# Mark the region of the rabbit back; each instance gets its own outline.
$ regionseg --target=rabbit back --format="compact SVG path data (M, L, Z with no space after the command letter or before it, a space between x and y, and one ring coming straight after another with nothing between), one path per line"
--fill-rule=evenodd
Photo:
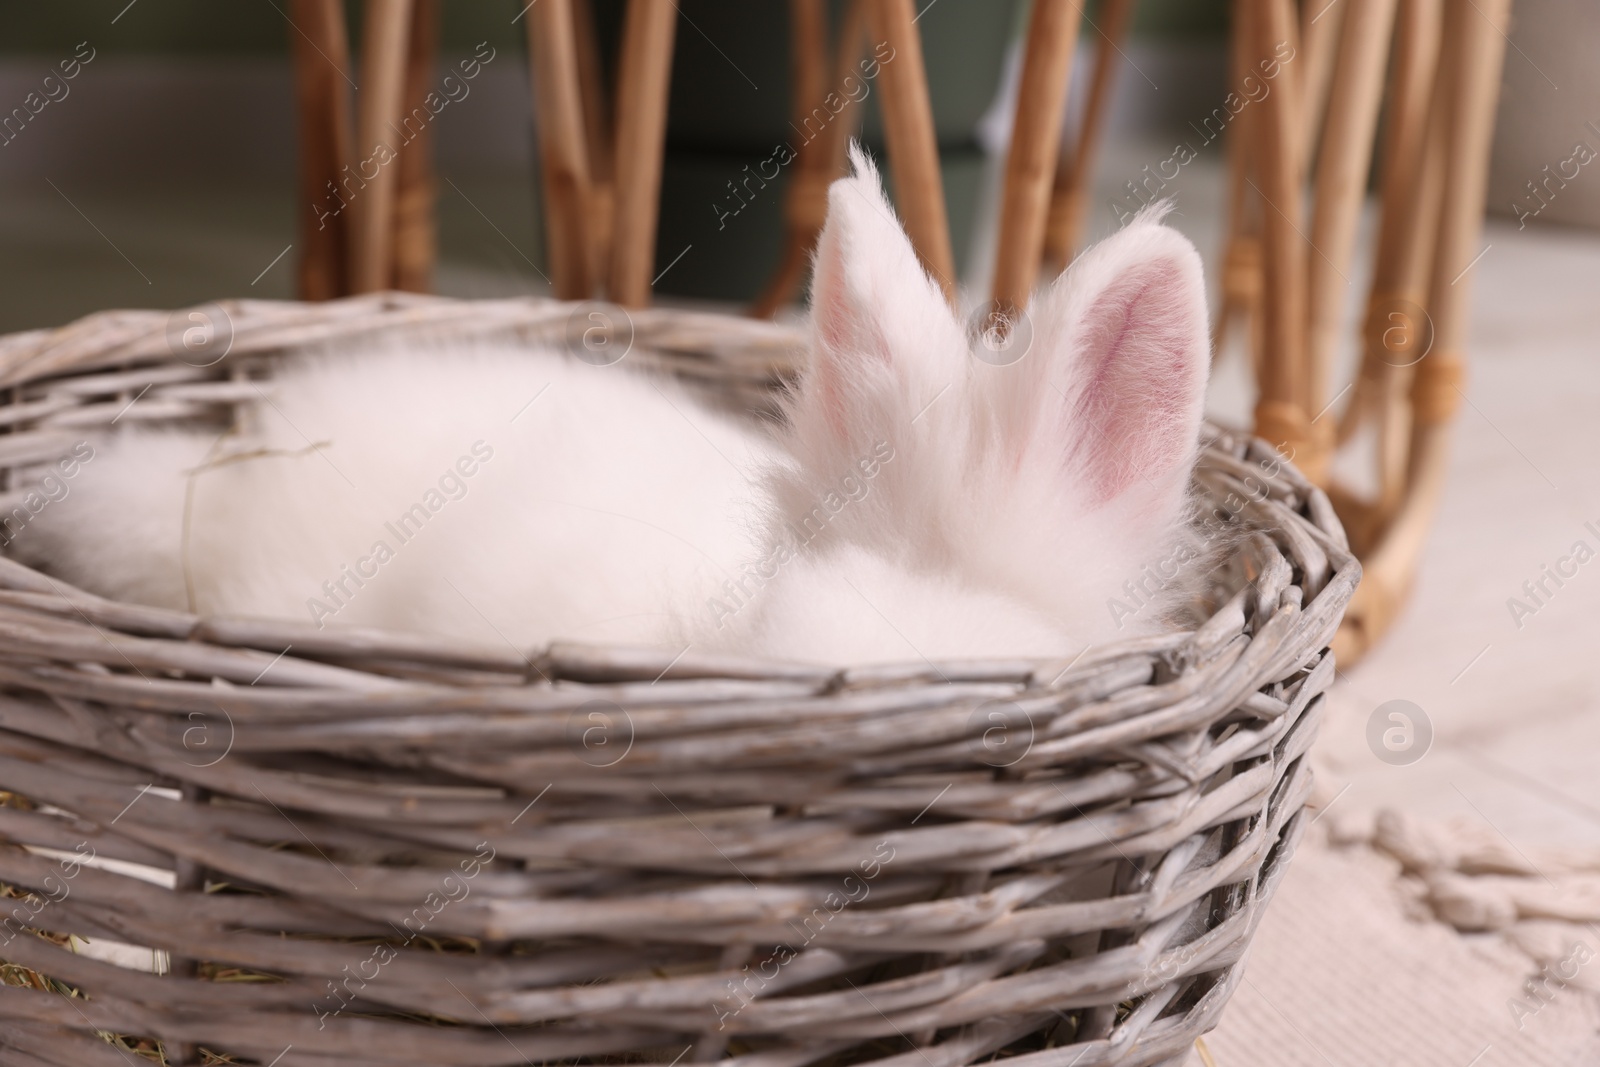
M619 366L594 367L556 352L490 344L412 345L311 353L289 360L224 436L156 428L125 431L103 441L77 487L19 546L19 556L104 595L213 614L276 617L409 629L531 646L557 638L670 644L705 599L702 588L719 582L752 552L760 520L753 471L770 453L763 435L703 408L674 384Z

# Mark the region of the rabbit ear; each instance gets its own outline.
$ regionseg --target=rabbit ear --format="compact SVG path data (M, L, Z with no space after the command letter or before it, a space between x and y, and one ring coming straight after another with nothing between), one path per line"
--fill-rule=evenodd
M938 286L929 278L882 191L878 169L857 144L849 151L855 174L832 183L827 220L818 245L812 280L812 364L800 406L821 415L837 435L853 431L875 386L897 385L908 403L927 403L930 383L934 392L951 382L956 367L950 353L961 345L961 331Z
M1065 450L1070 469L1090 505L1102 505L1127 496L1138 513L1171 515L1187 494L1187 475L1195 455L1209 367L1209 337L1201 261L1192 244L1176 231L1159 223L1164 209L1144 212L1125 228L1086 253L1040 303L1041 332L1056 342L1047 366L1058 387L1038 391L1047 404L1065 400L1061 418L1040 420L1045 432L1059 435L1053 446Z

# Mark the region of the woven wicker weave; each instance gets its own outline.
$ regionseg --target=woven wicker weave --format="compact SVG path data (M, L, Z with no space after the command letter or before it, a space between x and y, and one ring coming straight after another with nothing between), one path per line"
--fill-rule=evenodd
M1302 825L1311 744L1334 667L1326 649L1360 573L1325 497L1258 441L1209 430L1196 485L1238 529L1235 585L1198 629L1091 649L1074 663L984 662L841 670L572 645L529 651L290 623L210 619L105 601L0 558L0 791L0 881L34 894L9 901L0 957L83 994L8 987L0 996L0 1065L127 1065L95 1031L163 1040L170 1062L201 1062L198 1047L261 1063L379 1065L486 1065L596 1058L794 1067L811 1063L947 1067L1001 1054L1018 1067L1175 1064L1216 1020ZM118 311L0 340L0 459L12 508L43 464L115 420L222 420L283 346L402 327L562 338L573 306L536 300L473 302L387 294L316 305L244 302L208 312L232 339L228 357L208 366L168 339L188 316ZM766 405L800 344L793 329L703 313L635 312L633 360L672 368L743 408ZM161 978L78 955L19 926L162 949L172 964ZM172 873L177 890L136 878L112 859Z

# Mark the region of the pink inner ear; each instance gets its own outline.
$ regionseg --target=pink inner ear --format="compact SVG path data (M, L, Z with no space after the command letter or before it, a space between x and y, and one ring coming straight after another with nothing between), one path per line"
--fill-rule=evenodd
M1083 382L1070 421L1075 437L1070 456L1088 484L1095 503L1106 503L1137 483L1164 480L1188 452L1189 418L1194 401L1196 361L1204 355L1194 347L1194 314L1180 264L1166 258L1128 270L1099 295L1081 323Z
M812 307L813 325L813 350L810 372L812 395L820 406L827 421L836 433L842 434L844 429L843 398L837 363L841 353L847 350L852 331L851 314L844 275L842 239L838 232L825 232L820 242L813 275Z
M812 302L814 345L810 374L816 398L830 427L842 438L847 430L846 366L852 361L872 358L886 365L891 362L887 344L881 332L852 295L847 278L842 234L826 232L820 244L814 275Z

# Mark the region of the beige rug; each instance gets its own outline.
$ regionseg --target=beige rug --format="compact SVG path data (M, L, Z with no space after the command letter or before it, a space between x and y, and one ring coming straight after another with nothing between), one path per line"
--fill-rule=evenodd
M1390 812L1342 819L1332 811L1310 829L1257 935L1242 983L1206 1047L1216 1067L1573 1067L1600 1064L1600 855L1568 851L1525 854L1492 832L1473 826L1423 822ZM1189 1060L1191 1067L1205 1065L1198 1051Z

